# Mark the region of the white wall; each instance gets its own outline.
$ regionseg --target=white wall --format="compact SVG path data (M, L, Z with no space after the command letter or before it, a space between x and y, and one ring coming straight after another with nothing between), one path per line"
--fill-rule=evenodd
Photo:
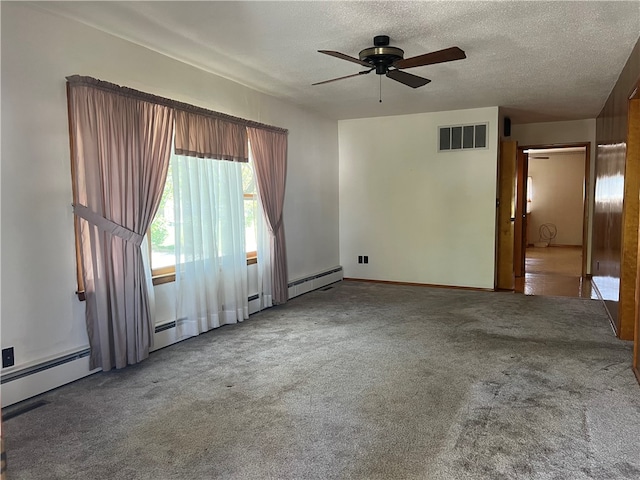
M477 109L339 121L340 183L340 255L345 277L485 288L494 288L494 279L498 114L498 107ZM438 126L480 123L489 122L489 149L438 153ZM369 255L369 264L357 264L357 255Z
M597 148L596 139L596 119L585 119L582 120L513 125L511 139L517 141L520 146L534 146L560 144L583 143L589 142L591 145L589 163L590 170L588 187L588 225L587 230L588 234L587 249L587 273L590 273L591 265L592 234L594 197L595 167L595 157Z
M528 175L532 178L533 192L529 218L529 243L539 241L539 229L542 224L551 223L557 226L557 237L551 241L551 245L571 245L578 246L582 245L583 235L583 200L585 161L585 153L546 153L540 156L549 158L535 158L529 157L528 168Z
M337 122L324 119L304 110L76 22L47 13L19 2L1 2L2 173L1 184L2 326L2 347L14 346L16 365L13 370L88 346L83 305L73 293L76 287L71 184L65 84L65 77L74 74L86 75L233 115L289 129L288 171L284 213L290 280L335 268L339 263L338 218L338 149ZM159 291L161 298L171 288L163 286ZM159 318L164 319L172 312L159 312Z

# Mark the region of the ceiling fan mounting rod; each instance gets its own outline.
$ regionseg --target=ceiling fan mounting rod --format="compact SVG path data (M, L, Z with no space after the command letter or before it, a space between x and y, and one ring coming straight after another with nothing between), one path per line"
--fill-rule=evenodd
M376 35L373 40L375 46L388 46L390 42L390 37L386 35Z

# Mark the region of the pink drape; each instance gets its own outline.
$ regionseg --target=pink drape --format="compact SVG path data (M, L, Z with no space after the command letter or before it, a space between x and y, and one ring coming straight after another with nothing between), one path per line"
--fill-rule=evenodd
M283 207L286 181L287 161L287 134L251 127L247 129L253 157L259 194L269 228L271 240L272 274L273 304L284 304L288 299L288 274L283 214Z
M86 299L86 320L91 349L90 366L108 370L139 362L146 358L153 344L154 326L150 311L140 244L159 206L168 168L174 119L174 109L121 94L116 91L81 81L68 83L69 108L72 145L73 180L76 194L74 212L80 219L80 242L82 270Z
M244 162L248 162L248 151L246 127L226 120L178 110L176 114L175 147L176 154L195 157Z

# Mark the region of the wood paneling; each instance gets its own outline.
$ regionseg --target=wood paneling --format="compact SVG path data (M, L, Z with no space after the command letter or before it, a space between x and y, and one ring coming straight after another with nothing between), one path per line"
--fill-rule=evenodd
M629 99L640 77L640 39L632 53L596 122L596 137L598 145L596 154L592 262L593 282L601 293L612 317L619 337L631 340L634 332L638 231L638 191L640 162L627 156L627 139Z

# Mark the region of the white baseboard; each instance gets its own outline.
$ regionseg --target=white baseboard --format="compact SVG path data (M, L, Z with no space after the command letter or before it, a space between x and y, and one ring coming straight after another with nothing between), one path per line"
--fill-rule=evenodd
M11 368L2 372L2 383L0 389L1 404L3 408L25 400L102 370L100 369L89 370L89 352L87 347L75 351L23 367ZM289 282L289 299L343 280L343 268L339 266L334 268ZM160 349L188 338L178 336L174 321L156 326L154 338L154 350ZM249 313L253 314L259 311L259 301L256 294L249 298Z
M289 282L289 286L288 291L290 299L295 297L324 287L342 280L343 278L343 270L341 265L330 270Z
M3 408L80 379L101 370L100 368L90 371L88 349L84 349L73 354L16 371L11 374L3 374L1 390L1 403Z

